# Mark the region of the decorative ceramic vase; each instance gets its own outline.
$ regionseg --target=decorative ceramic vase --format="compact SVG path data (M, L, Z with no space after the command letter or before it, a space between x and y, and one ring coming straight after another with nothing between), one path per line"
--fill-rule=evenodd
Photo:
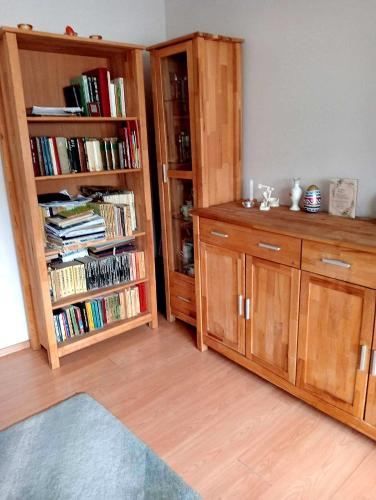
M304 210L309 213L315 213L319 212L321 204L321 193L319 188L315 185L311 185L306 189L304 197Z
M293 179L293 186L290 195L291 201L292 203L290 207L290 210L295 211L300 211L299 202L302 195L303 190L300 186L300 178L296 177L294 178Z

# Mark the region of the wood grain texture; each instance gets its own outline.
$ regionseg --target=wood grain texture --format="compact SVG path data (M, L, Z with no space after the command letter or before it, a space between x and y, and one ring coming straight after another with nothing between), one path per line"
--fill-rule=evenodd
M193 212L202 217L229 223L248 228L256 229L307 240L336 245L339 247L376 253L376 220L359 218L353 219L331 216L324 212L310 214L303 212L292 212L286 207L275 208L265 213L256 208L244 209L239 201L207 208L197 209Z
M367 395L365 413L364 420L369 424L376 428L376 318L375 320L375 324L371 357L370 365L370 369L368 381Z
M180 249L175 240L179 240L179 229L172 219L174 211L180 212L179 199L179 184L173 181L181 179L192 180L194 207L200 207L236 199L240 197L241 183L241 113L242 99L241 44L239 40L201 33L197 33L151 47L151 55L153 90L154 118L156 132L158 173L162 226L162 241L166 290L166 300L167 318L172 321L175 316L191 318L172 294L171 273L175 271ZM178 105L171 96L170 83L171 74L179 73L183 64L186 64L189 104L186 116L182 116L174 106ZM176 136L178 128L176 124L182 118L190 135L192 161L185 171L180 167L175 168L177 160ZM166 183L163 177L163 164L168 168Z
M1 102L4 106L4 144L8 195L14 210L13 225L15 232L32 346L38 348L41 344L47 350L51 368L59 367L59 357L117 334L127 330L144 322L148 322L154 329L157 325L157 310L155 285L153 229L145 107L142 50L136 46L108 42L98 43L56 35L33 32L29 34L18 30L3 29L0 33L2 71L1 86L2 97ZM80 187L94 184L98 186L112 186L119 189L127 188L134 191L138 226L143 236L137 239L137 248L145 252L147 303L148 313L119 325L110 325L96 335L84 336L74 342L58 346L55 334L44 246L45 242L41 224L37 195L67 189L72 196L78 194ZM121 121L110 119L71 118L67 120L55 117L32 119L27 119L25 108L34 105L60 106L64 104L63 87L69 84L71 78L96 66L106 66L113 76L124 76L127 111L133 121L137 116L143 168L131 175L124 171L115 174L73 175L35 180L31 158L29 135L93 136L102 137L117 135ZM73 296L63 305L73 302L80 297Z
M306 241L303 243L302 258L302 269L307 271L312 272L326 276L376 289L376 254L354 250L327 244ZM344 265L349 265L348 269L334 264L323 262L323 259L335 260Z
M250 301L250 319L246 321L246 354L248 358L295 384L297 351L298 315L299 307L300 271L296 269L253 257L246 256L246 296Z
M114 414L206 499L301 499L337 499L374 498L376 456L373 442L274 387L211 350L202 354L195 348L193 331L178 322L171 324L161 317L157 331L143 327L63 358L61 369L53 372L48 368L43 351L26 350L0 359L0 429L5 427L81 391L87 392Z
M202 324L203 332L213 338L243 354L245 353L244 299L245 295L245 255L204 243L200 244L200 250L202 316ZM239 311L239 299L241 309Z
M355 416L361 418L363 414L367 386L370 352L372 342L375 307L375 291L308 273L302 272L302 281L298 355L298 386L307 391ZM361 345L366 347L365 365L363 369L359 369Z
M243 227L203 218L200 217L200 228L201 240L211 244L245 253L271 261L298 268L300 268L301 254L301 240L297 238L293 238L275 233L264 231L246 229ZM271 249L266 247L271 245Z
M147 47L147 50L152 51L156 50L183 42L196 39L201 38L209 40L221 41L234 42L241 44L245 41L241 38L227 36L218 34L214 34L202 32L195 32L193 33L174 38L164 42L157 43Z

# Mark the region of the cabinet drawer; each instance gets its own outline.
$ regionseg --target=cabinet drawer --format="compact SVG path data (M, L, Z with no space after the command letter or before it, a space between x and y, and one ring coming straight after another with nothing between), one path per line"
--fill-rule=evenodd
M195 290L194 279L174 272L170 274L170 285L171 305L173 313L180 312L191 317L191 318L195 319L196 315L196 307Z
M301 240L297 238L272 233L265 231L242 227L217 221L206 219L200 219L200 240L208 243L251 255L275 262L298 268L300 268L301 250Z
M314 273L361 285L372 288L376 288L376 255L374 254L343 248L337 246L305 241L303 242L302 263L302 269Z

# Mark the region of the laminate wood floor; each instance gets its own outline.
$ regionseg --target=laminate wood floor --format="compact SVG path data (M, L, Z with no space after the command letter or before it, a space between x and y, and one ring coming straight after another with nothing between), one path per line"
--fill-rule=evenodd
M192 330L180 322L170 324L160 316L160 328L154 331L143 327L64 358L60 369L51 372L47 365L44 351L25 350L0 359L0 429L46 408L78 392L87 392L100 402L146 443L206 499L375 499L376 495L376 446L373 442L269 384L212 351L201 353L195 349Z

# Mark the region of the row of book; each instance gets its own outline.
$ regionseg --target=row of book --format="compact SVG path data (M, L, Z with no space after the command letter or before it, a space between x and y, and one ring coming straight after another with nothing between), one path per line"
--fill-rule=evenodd
M144 283L128 288L122 292L76 303L64 308L58 309L54 312L53 318L56 338L58 343L63 342L69 339L103 328L107 325L120 320L131 318L147 311L146 291Z
M144 279L146 274L145 265L144 252L135 250L116 255L112 255L103 257L91 256L82 257L66 263L62 262L50 262L48 269L49 285L51 298L54 303L68 296L79 294L88 291L117 285L137 280Z
M82 108L84 115L89 116L118 117L126 117L126 103L123 77L111 79L110 71L106 68L101 67L86 72L70 80L71 85L64 87L64 95L67 107L77 107Z
M47 243L58 250L65 251L78 250L82 244L108 239L116 239L133 235L132 222L132 215L131 206L124 204L117 204L100 202L96 202L73 210L63 211L52 217L48 217L45 221L44 227Z
M99 138L74 137L70 138L60 137L34 136L30 138L31 153L34 173L35 177L64 175L75 173L92 172L125 169L141 169L141 160L137 122L129 122L126 127L122 127L119 131L119 137Z

